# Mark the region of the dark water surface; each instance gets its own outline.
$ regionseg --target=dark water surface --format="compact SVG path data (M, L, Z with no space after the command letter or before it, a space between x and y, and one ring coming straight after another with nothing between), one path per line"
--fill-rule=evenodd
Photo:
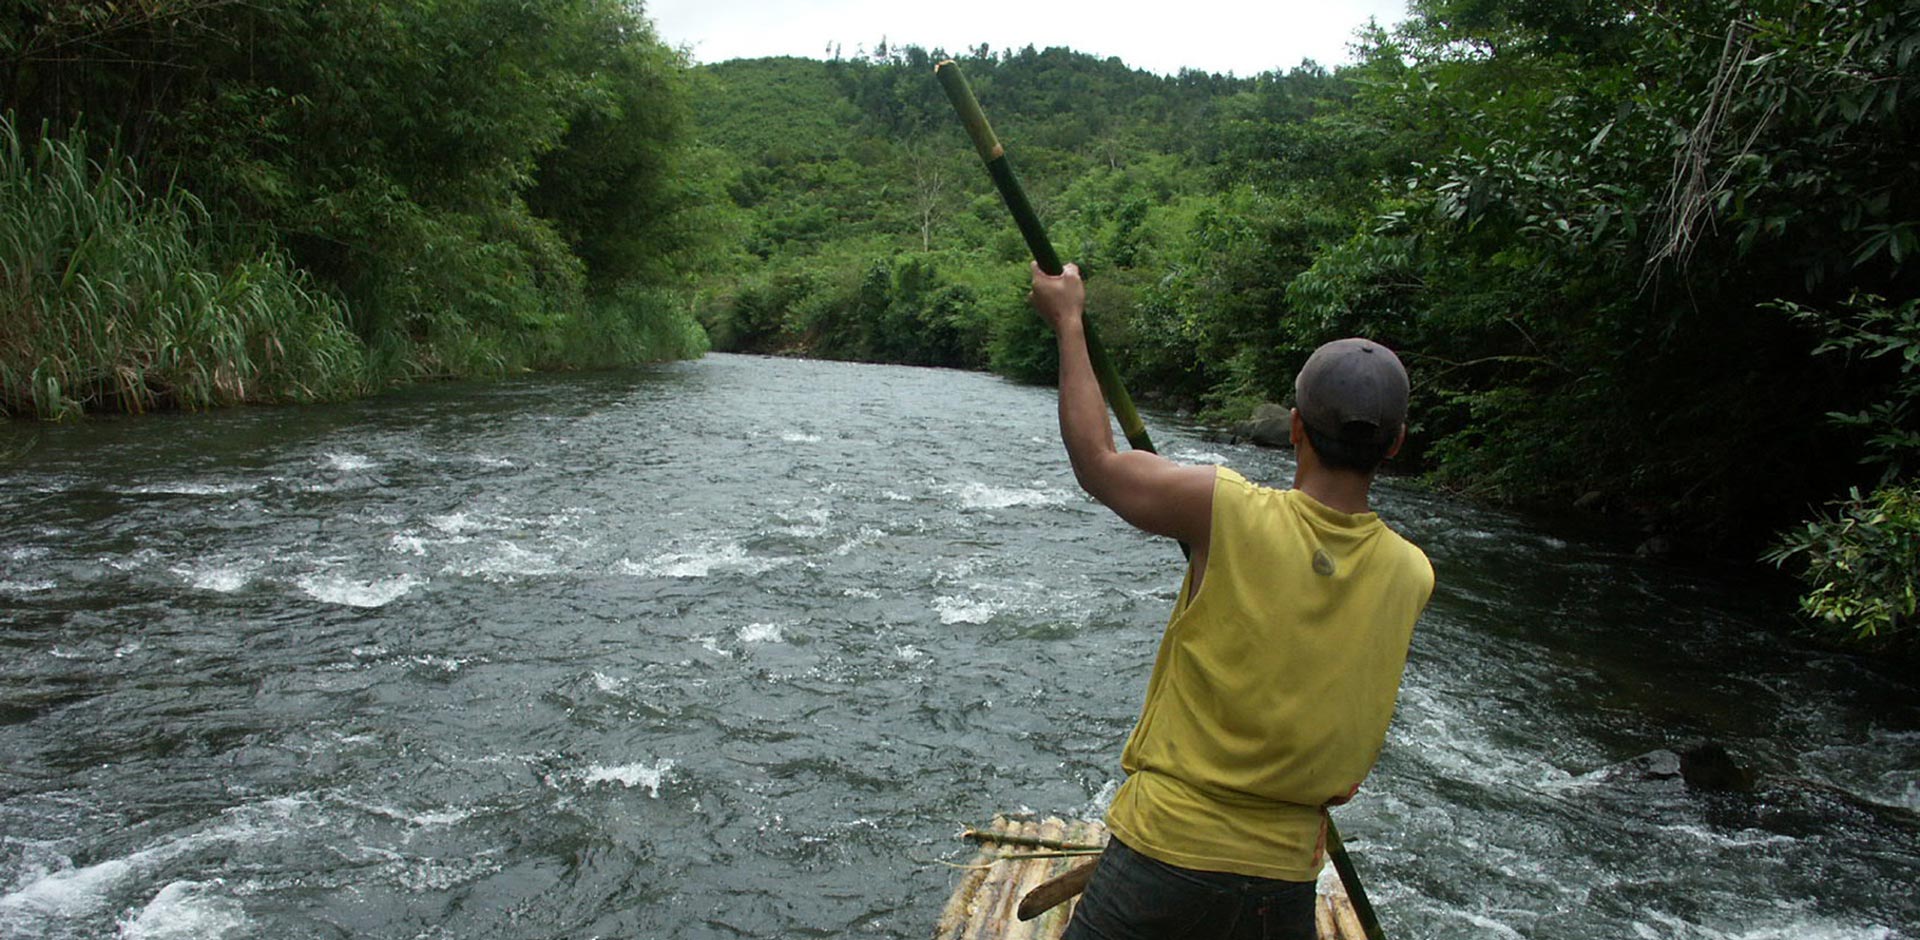
M0 938L926 937L967 853L954 834L1003 810L1095 814L1108 796L1180 570L1174 547L1133 533L1077 493L1055 440L1051 392L956 372L719 356L640 372L421 389L359 404L2 429L0 498ZM1339 816L1391 932L1402 938L1705 938L1851 940L1916 936L1920 866L1920 696L1899 678L1778 640L1777 594L1639 561L1613 546L1553 537L1513 519L1387 484L1379 508L1433 555L1441 586L1419 630L1387 754L1359 800ZM1609 780L1606 765L1693 737L1715 737L1778 780L1753 796L1692 795L1675 783ZM1161 418L1154 431L1174 457L1232 464L1258 480L1290 480L1287 455L1205 442L1195 429Z

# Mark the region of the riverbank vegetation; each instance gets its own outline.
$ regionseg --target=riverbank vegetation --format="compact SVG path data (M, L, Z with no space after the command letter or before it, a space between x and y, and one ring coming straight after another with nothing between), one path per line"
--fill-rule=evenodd
M1889 0L1538 3L1420 0L1408 22L1362 34L1355 63L1332 71L1311 65L1241 79L1193 72L1165 78L1065 50L962 50L958 56L1064 253L1091 270L1092 311L1136 395L1227 419L1288 394L1291 372L1320 341L1365 332L1405 352L1417 380L1411 465L1445 487L1518 504L1609 513L1646 530L1648 551L1774 552L1811 579L1809 611L1849 632L1913 636L1915 411L1913 305L1920 252L1919 7ZM1023 307L1023 251L928 72L942 52L882 45L828 62L782 59L723 63L700 70L700 135L719 154L736 238L727 278L703 295L702 316L720 348L989 368L1023 380L1047 380L1052 350Z
M229 262L216 257L191 234L208 220L200 203L181 191L146 196L111 152L98 163L88 157L81 132L25 145L12 124L0 119L0 244L6 256L7 315L0 327L0 408L49 417L65 417L86 404L135 413L166 406L201 407L251 400L310 400L350 391L362 383L362 344L345 327L344 308L273 251Z
M167 0L159 3L35 2L14 5L0 24L0 191L0 318L0 412L33 416L333 397L400 381L698 355L706 341L682 298L686 272L705 244L698 179L687 174L686 67L633 6L614 0L562 3Z

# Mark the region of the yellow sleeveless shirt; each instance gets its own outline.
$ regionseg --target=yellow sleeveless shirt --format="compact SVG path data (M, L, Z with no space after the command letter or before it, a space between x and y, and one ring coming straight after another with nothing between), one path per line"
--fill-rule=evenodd
M1143 710L1122 754L1126 777L1108 812L1107 825L1125 844L1155 859L1186 868L1296 881L1314 880L1323 862L1325 806L1346 801L1369 773L1385 740L1414 624L1432 592L1434 575L1426 555L1371 514L1345 514L1324 506L1301 492L1256 486L1230 469L1217 469L1207 567L1196 595L1190 569L1156 656Z

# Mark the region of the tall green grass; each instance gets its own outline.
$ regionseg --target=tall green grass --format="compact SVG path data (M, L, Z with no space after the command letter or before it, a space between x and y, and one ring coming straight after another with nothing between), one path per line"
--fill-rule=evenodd
M628 285L589 298L580 314L564 323L552 339L545 368L608 368L644 362L699 358L710 349L709 337L679 293L667 289Z
M706 334L670 288L634 281L608 286L592 285L583 264L548 223L530 215L523 203L459 212L413 205L383 208L365 240L382 248L361 257L359 285L348 297L360 335L366 338L373 376L381 382L500 376L528 371L611 368L669 359L696 358L707 350Z
M365 387L366 357L362 342L346 327L345 309L276 251L242 253L238 260L224 259L194 234L206 213L190 194L176 190L153 196L143 193L117 155L91 161L82 132L24 142L10 115L0 115L0 414L58 419L94 411L140 412L159 407L199 408L244 402L305 401L351 394Z

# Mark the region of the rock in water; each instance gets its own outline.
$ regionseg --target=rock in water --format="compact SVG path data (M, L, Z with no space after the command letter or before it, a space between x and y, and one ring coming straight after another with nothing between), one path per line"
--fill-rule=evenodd
M1689 787L1698 790L1717 792L1748 792L1754 788L1754 776L1751 771L1735 762L1723 745L1709 741L1688 748L1680 752L1680 772Z
M1257 407L1251 418L1234 426L1233 434L1236 440L1249 441L1259 446L1272 447L1283 447L1291 445L1291 409L1273 403L1263 403Z
M1610 783L1631 783L1643 781L1661 781L1678 779L1682 774L1682 757L1672 750L1658 749L1618 763L1601 768L1586 775L1585 779Z

